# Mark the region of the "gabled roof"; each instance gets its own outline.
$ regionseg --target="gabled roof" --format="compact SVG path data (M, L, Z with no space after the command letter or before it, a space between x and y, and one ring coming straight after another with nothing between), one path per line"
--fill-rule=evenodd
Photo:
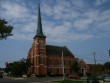
M65 46L56 46L50 45L46 45L46 51L47 55L60 55L61 57L63 51L63 55L67 55L68 56L69 55L74 57L74 56L69 49Z

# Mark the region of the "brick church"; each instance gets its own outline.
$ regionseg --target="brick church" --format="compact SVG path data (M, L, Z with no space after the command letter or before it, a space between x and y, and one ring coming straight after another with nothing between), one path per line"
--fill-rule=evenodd
M49 45L46 44L46 37L43 32L42 27L42 23L40 11L40 4L39 2L38 9L38 20L37 31L33 39L34 39L32 46L29 51L28 54L28 59L30 59L30 60L32 64L32 65L29 69L29 73L31 74L35 74L39 76L40 75L61 75L63 74L63 70L66 74L72 73L72 71L70 69L73 62L75 58L71 51L65 46L61 46ZM64 70L63 68L64 66ZM63 64L65 65L62 65Z

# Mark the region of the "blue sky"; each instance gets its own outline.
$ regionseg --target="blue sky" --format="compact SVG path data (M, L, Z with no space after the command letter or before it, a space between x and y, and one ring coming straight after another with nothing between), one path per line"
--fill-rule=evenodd
M110 58L108 54L108 50L110 50L110 0L41 0L41 7L42 21L43 31L47 38L46 39L46 43L50 45L67 46L75 56L77 58L83 59L87 63L94 63L93 51L94 52L96 52L96 57L97 63L103 63L107 61L110 61ZM12 32L14 35L6 40L0 40L0 67L5 67L5 62L12 62L18 60L22 58L26 58L29 50L33 42L33 37L35 36L37 27L37 7L38 0L0 0L0 18L3 18L7 20L9 25L15 26L14 27L13 32Z

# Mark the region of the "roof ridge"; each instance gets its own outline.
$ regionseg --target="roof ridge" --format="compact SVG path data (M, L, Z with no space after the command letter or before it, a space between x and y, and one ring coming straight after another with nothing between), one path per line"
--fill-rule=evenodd
M63 46L51 45L47 45L45 46L49 46L60 47L65 47L67 46Z
M74 57L74 54L65 46L65 47Z

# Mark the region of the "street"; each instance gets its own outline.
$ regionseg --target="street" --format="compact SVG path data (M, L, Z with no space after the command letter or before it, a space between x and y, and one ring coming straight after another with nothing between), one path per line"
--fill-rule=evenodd
M63 78L59 77L55 77L41 78L14 78L11 77L7 78L0 78L0 83L53 83L50 81L55 80L59 80Z

